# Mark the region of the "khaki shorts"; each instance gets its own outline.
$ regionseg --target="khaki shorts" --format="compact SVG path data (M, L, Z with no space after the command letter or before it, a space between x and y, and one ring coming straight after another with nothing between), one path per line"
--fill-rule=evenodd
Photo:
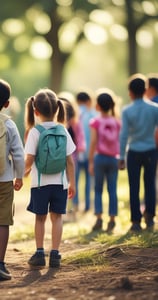
M13 183L12 181L8 182L0 182L0 225L13 225L13 217L14 213L13 204L13 198L14 194Z

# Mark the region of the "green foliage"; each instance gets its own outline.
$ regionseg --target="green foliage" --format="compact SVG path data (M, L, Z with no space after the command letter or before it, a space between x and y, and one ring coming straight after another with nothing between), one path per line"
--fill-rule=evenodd
M77 46L88 39L86 34L85 28L87 24L92 24L99 27L104 31L107 36L108 40L97 46L94 43L98 34L93 33L93 41L89 41L91 48L88 55L84 53L86 48L82 49L83 53L83 68L80 76L75 79L77 84L83 81L83 86L98 88L102 85L110 86L123 95L124 80L129 72L127 69L130 66L134 70L141 69L146 72L152 71L146 68L155 68L155 64L151 65L152 60L156 55L157 52L150 48L150 55L142 56L142 49L137 49L135 34L138 29L152 21L150 27L144 28L152 34L156 43L156 30L154 30L154 23L158 15L158 9L155 1L134 1L128 0L124 1L100 0L96 1L84 0L80 1L74 0L69 2L65 1L57 1L43 0L37 1L33 0L23 1L15 1L6 0L3 4L1 8L0 20L1 26L0 36L1 40L0 47L0 71L5 69L8 74L13 67L15 69L15 73L20 69L27 72L21 62L21 57L31 57L30 48L35 37L42 37L49 44L52 49L52 53L47 60L50 65L50 72L46 75L52 77L49 83L57 92L63 87L72 90L74 83L72 80L77 65L82 65L78 57L73 62L71 69L65 72L67 65L76 51ZM22 32L10 34L4 30L4 23L8 18L21 20L24 27ZM37 23L45 13L50 21L51 27L45 33L36 28ZM115 35L111 35L115 25L118 29L118 25L123 28L128 34L127 40L120 40L121 32L116 30ZM111 16L111 23L108 24L106 16L102 19L93 17L96 10ZM135 55L141 51L140 58L138 55L138 62L143 60L140 65L135 65ZM36 77L36 69L33 69L31 64L27 64L30 68L30 73ZM92 63L86 64L90 53L95 53L94 57L90 56ZM20 47L17 46L17 40L26 41L26 47L22 41ZM72 72L72 77L65 85L66 77ZM32 77L27 77L31 87L32 85ZM70 43L69 48L62 45L66 43ZM39 46L36 55L41 50ZM146 67L146 58L149 60ZM39 65L44 62L38 61ZM62 37L66 37L63 42ZM109 44L111 48L108 52ZM65 48L70 50L65 52ZM96 64L92 64L96 59ZM77 69L78 74L81 71ZM99 52L102 48L102 53ZM87 76L87 69L89 72Z
M116 255L121 252L123 253L127 252L123 249L136 248L147 248L158 247L158 232L144 232L140 234L130 234L128 233L122 236L115 235L111 236L104 233L98 234L94 240L93 243L89 241L89 245L87 247L87 234L86 237L86 242L85 247L70 253L72 254L68 256L64 260L66 264L71 264L76 265L80 267L91 267L108 266L108 259L106 254L108 250L112 249L116 249ZM82 241L82 248L83 246L83 239Z
M34 95L37 90L44 87L49 87L50 84L49 79L50 81L49 70L49 63L47 62L43 62L39 63L38 61L34 60L29 57L21 58L21 60L20 67L16 69L17 68L10 68L9 72L6 70L1 71L1 77L9 82L11 86L12 92L11 94L18 99L21 109L19 114L15 116L11 115L16 122L17 125L22 139L23 141L24 133L24 112L26 100L31 96Z
M75 252L74 254L71 254L71 256L67 257L65 261L66 261L67 264L71 264L81 266L99 265L102 264L102 259L97 254L97 250L88 250L88 251L84 249L84 251ZM96 258L96 257L98 257L97 261Z
M13 229L10 239L10 241L15 243L21 241L28 241L34 238L34 228L33 223L32 225L28 225L20 227L21 228L15 231Z

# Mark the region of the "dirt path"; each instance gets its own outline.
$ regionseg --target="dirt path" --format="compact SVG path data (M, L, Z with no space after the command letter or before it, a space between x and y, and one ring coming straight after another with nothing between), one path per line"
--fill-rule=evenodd
M33 240L24 242L13 243L9 243L6 258L8 268L12 274L12 281L0 281L0 300L66 300L77 300L81 299L88 300L149 300L158 300L158 252L157 248L150 248L144 249L121 246L113 247L107 249L106 246L99 245L99 254L105 263L98 267L89 265L83 267L74 262L66 263L65 258L72 255L76 252L87 250L94 245L78 245L73 239L68 241L63 241L61 245L62 261L61 268L58 270L48 269L48 256L47 259L47 266L40 270L30 269L27 262L35 247ZM25 211L27 199L18 199L16 206L16 213L15 224L12 229L12 231L22 228L26 224L33 224L33 216ZM46 250L50 249L50 240L48 235L46 243ZM89 215L86 219L86 224L94 218ZM49 222L46 229L49 231Z
M80 245L62 243L61 250L64 253L62 267L57 271L46 267L40 270L31 270L27 264L29 254L25 252L26 246L32 248L33 246L33 241L25 243L11 244L10 243L7 256L8 266L12 273L13 277L11 281L0 281L0 299L4 300L8 300L12 299L17 300L50 300L67 299L71 300L78 299L94 300L98 299L111 300L158 300L158 253L157 249L147 249L114 247L107 249L101 248L99 255L104 257L105 261L105 265L97 268L91 267L81 267L74 263L64 264L64 257L72 254L82 248L87 247Z

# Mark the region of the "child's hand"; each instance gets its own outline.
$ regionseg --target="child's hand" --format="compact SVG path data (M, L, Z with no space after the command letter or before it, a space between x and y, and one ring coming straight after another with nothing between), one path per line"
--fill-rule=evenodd
M118 166L119 170L124 170L126 167L125 161L123 160L119 160L118 162Z
M89 162L89 165L88 169L91 176L95 175L94 174L94 162L92 161L93 162Z
M76 188L75 187L70 185L68 189L68 199L72 199L75 195L76 191Z
M14 182L14 190L16 191L20 190L23 185L23 180L21 179L16 178Z

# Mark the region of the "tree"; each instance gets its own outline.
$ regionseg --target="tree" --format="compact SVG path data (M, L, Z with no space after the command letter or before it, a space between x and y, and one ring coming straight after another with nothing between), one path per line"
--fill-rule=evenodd
M10 3L8 0L5 1L3 8L1 11L0 22L10 18L18 18L23 20L28 27L29 33L32 37L35 35L43 35L46 40L49 44L53 50L50 56L51 72L51 79L50 86L57 91L59 91L62 78L62 71L65 63L71 54L74 46L80 40L83 35L83 28L84 22L88 21L88 16L91 10L97 8L98 5L92 4L88 1L81 0L79 1L73 1L71 5L57 4L57 2L55 1L46 0L34 1L31 0L22 2L16 1ZM73 19L77 21L84 20L80 30L77 32L71 47L67 50L62 51L60 45L60 32L64 26L68 25ZM44 11L49 17L51 26L49 30L44 33L37 32L37 30L34 25L34 21L39 17L44 15ZM36 12L32 20L27 20L27 12L32 10L32 12ZM13 46L9 49L13 51Z
M92 12L109 12L113 18L115 24L120 24L126 28L128 35L127 41L128 47L127 51L128 59L128 73L131 74L137 72L138 68L138 53L136 37L138 30L145 24L151 20L155 20L158 16L158 4L156 0L145 1L143 0L110 0L106 1L102 0L95 1L87 0L58 1L42 0L37 1L33 0L22 1L20 2L16 0L12 1L6 0L1 8L0 21L4 25L4 21L10 18L19 19L25 24L25 30L29 36L33 38L38 35L45 38L52 51L49 57L50 61L51 79L50 86L58 92L61 86L63 70L66 63L76 45L85 37L85 25L89 22ZM37 21L40 19L44 19L45 15L49 17L50 26L45 29L37 26ZM14 40L16 36L8 36L8 42L6 50L14 52ZM107 29L105 23L97 19L93 21L95 23L103 29ZM67 44L64 39L66 32L67 32ZM23 53L28 50L26 48ZM16 56L16 63L18 58Z
M136 35L139 29L148 22L152 20L157 20L158 16L158 5L157 1L146 1L140 0L142 1L136 1L126 0L125 2L126 14L126 20L124 24L125 27L127 28L128 34L128 64L129 75L136 73L138 70L138 50L136 38Z

